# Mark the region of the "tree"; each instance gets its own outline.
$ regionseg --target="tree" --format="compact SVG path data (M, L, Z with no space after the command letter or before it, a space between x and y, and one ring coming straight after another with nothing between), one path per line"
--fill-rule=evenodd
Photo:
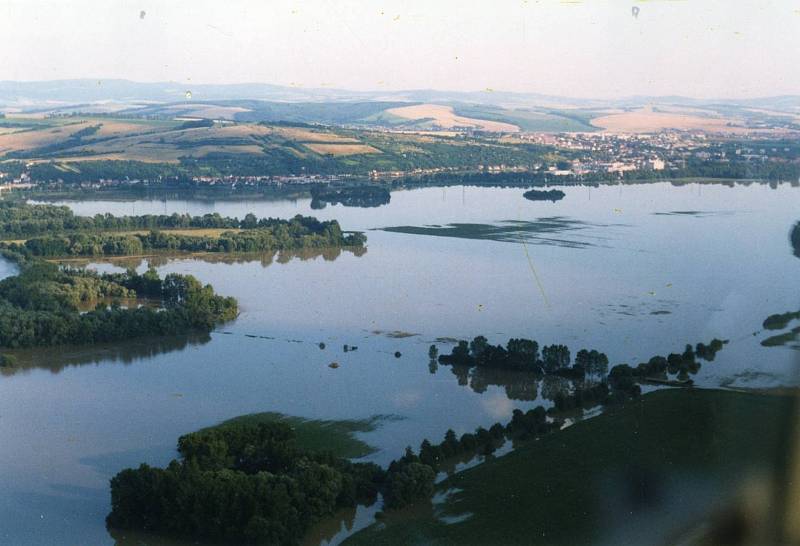
M429 466L416 462L411 462L394 471L389 473L385 502L387 508L395 509L404 507L419 501L429 499L433 493L435 478L435 471Z
M518 369L535 369L538 365L538 357L539 347L537 342L532 340L511 338L507 344L508 359L510 367Z
M546 372L551 373L561 369L569 367L571 359L569 349L564 345L552 345L543 347L542 354L543 366Z
M248 213L241 222L241 227L244 229L255 229L258 225L258 219L253 213Z
M588 351L583 349L577 353L575 361L575 366L580 367L589 375L596 377L602 377L607 374L609 362L606 355L595 350Z
M453 349L450 358L455 364L463 364L471 362L469 345L467 341L461 339Z
M541 395L544 399L553 401L560 395L568 394L570 382L566 378L547 374L543 377L541 391Z
M422 442L420 448L419 459L421 463L429 466L435 470L444 459L445 457L443 450L440 446L433 446L427 439Z
M444 440L442 444L442 448L444 456L448 458L452 457L458 454L460 448L458 439L455 433L452 429L448 429L445 435Z
M479 361L483 358L484 354L489 347L488 341L486 337L482 336L476 336L470 344L469 347L470 356L477 361Z

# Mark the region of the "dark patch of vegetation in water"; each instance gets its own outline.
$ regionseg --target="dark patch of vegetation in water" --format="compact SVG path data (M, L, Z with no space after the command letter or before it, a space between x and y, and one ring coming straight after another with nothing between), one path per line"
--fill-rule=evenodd
M761 341L761 345L765 347L788 347L796 349L800 347L800 326L798 326L779 334L773 335ZM772 331L786 329L794 320L800 320L800 311L795 312L789 312L771 315L764 320L763 325L764 329Z
M800 311L795 312L789 312L771 315L764 320L763 327L768 330L779 330L787 327L789 323L800 318Z
M529 190L522 195L527 199L533 201L550 201L555 202L565 198L565 194L562 190L553 189L551 190Z
M409 234L498 241L505 242L550 245L571 248L584 248L597 246L603 237L584 235L583 231L613 226L589 223L556 216L530 221L509 220L492 224L453 223L448 225L406 226L384 227L383 231ZM568 234L571 238L555 237L559 234Z
M346 207L353 207L368 208L377 207L388 204L391 199L390 192L384 187L372 185L374 186L360 186L346 187L338 189L334 188L316 188L311 190L312 201L310 205L312 209L322 209L328 204L336 205L341 204Z
M765 347L773 347L786 346L794 348L800 348L800 343L797 342L800 340L800 325L784 333L769 337L761 342L761 345Z
M141 275L132 270L121 274L99 274L89 271L66 269L38 260L27 260L23 257L6 252L5 256L16 260L20 267L19 275L0 280L0 346L12 348L69 344L99 343L133 338L182 334L195 331L208 332L218 324L234 319L238 313L237 300L216 295L210 285L203 286L197 279L189 275L170 274L161 279L153 269ZM163 307L141 306L134 308L123 308L113 302L111 306L101 302L91 311L81 312L79 305L107 298L154 298L162 302Z
M714 216L718 216L734 214L732 211L706 211L684 210L679 211L659 212L652 213L656 216L685 216L699 218Z

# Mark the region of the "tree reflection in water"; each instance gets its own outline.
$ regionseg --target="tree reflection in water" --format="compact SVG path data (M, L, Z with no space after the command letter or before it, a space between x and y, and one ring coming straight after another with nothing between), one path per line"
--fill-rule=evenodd
M187 335L152 338L143 338L120 343L97 344L89 346L62 346L19 350L12 352L17 358L17 364L12 367L0 367L0 374L7 376L26 372L32 369L46 369L54 373L59 373L66 368L94 364L113 362L120 362L127 365L139 360L175 351L181 351L188 347L206 344L212 339L207 332Z
M565 396L573 393L577 385L575 380L557 375L547 374L540 374L533 372L454 364L448 366L451 372L457 379L458 385L467 386L476 393L483 394L492 386L503 388L507 397L511 400L532 402L540 397L546 400L553 401L560 395ZM432 359L429 363L429 370L431 374L437 373L439 365ZM580 382L590 386L595 383L590 376Z
M356 257L360 257L367 253L367 247L324 247L322 248L309 248L298 250L286 250L263 253L161 253L147 256L127 257L110 257L101 260L96 258L76 260L72 259L63 261L73 266L86 266L90 264L105 263L126 269L132 268L137 270L143 266L150 267L161 267L173 260L186 259L202 261L208 263L241 264L259 261L264 268L268 267L274 263L285 264L294 260L307 261L321 258L326 261L335 261L344 253L349 253Z

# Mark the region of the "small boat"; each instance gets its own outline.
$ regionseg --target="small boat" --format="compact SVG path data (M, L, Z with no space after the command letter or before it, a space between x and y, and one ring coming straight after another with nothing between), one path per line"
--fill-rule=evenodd
M339 368L339 364L337 362L333 362L329 364L329 368L335 369Z

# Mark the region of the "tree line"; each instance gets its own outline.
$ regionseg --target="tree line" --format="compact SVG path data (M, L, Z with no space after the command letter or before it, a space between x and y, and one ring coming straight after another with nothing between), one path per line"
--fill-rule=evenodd
M540 347L537 341L521 338L513 338L508 341L505 347L501 345L491 345L483 335L475 337L471 342L460 340L453 348L451 353L438 356L438 361L442 364L451 364L478 367L500 368L533 372L540 374L553 374L568 377L603 376L608 370L608 359L606 355L595 350L581 350L577 353L573 364L569 348L564 345L556 344ZM433 345L428 354L439 354Z
M274 218L259 218L250 212L241 219L233 217L223 217L218 212L195 217L189 214L118 216L108 213L91 216L77 216L69 207L44 204L30 204L12 200L0 202L0 238L9 239L19 239L54 233L123 231L177 229L239 229L243 230L285 227L295 231L301 228L307 229L309 233L320 233L332 228L335 221L320 222L315 218L298 215L289 220Z
M2 243L3 248L23 255L45 257L78 256L115 256L136 255L151 251L231 252L254 252L333 247L363 247L366 237L361 233L344 233L336 220L320 221L315 218L298 215L288 220L271 218L258 219L250 213L241 220L213 214L202 216L176 215L116 216L99 214L93 217L74 216L68 208L36 205L9 206L4 202L0 208L0 229L5 237L31 237L23 242ZM225 231L216 236L202 236L189 233L172 233L159 228L218 228ZM119 230L151 229L149 233L113 233Z
M605 354L594 350L581 349L577 352L573 363L569 347L557 344L540 347L537 341L521 338L511 338L506 345L491 345L485 336L477 336L471 341L459 340L449 354L438 355L438 348L433 344L428 352L432 360L437 356L440 364L507 369L533 372L540 375L551 374L569 378L582 379L587 377L604 378L608 372L609 360ZM687 345L682 353L672 353L667 357L657 356L652 358L646 363L639 363L634 369L625 363L614 367L609 375L620 374L622 370L629 369L633 370L630 375L644 379L666 379L668 374L677 375L680 380L688 379L688 373L696 373L700 366L696 358L713 361L716 354L726 342L715 338L708 345L701 342L694 347Z
M297 250L314 248L349 247L363 247L366 237L360 233L343 234L336 220L322 223L321 228L311 228L304 224L304 220L292 220L285 224L242 231L226 231L217 236L198 236L185 233L171 233L167 231L152 231L144 234L82 233L31 238L23 243L9 243L4 245L7 249L32 256L45 257L83 256L131 256L153 251L178 251L222 253Z
M538 358L538 342L525 339L511 339L506 347L489 345L483 336L478 336L470 344L462 340L453 350L460 362L475 366L505 366L511 369L535 371L545 374L555 374L573 376L583 375L587 369L594 369L601 376L599 382L579 382L572 392L560 392L554 398L552 407L546 409L541 405L525 412L518 409L513 411L511 421L507 424L496 423L489 428L478 427L474 433L466 433L458 437L452 429L447 431L442 442L435 444L426 439L421 444L417 455L409 446L402 458L389 464L389 471L408 468L412 465L424 465L432 470L427 473L415 467L413 474L417 479L413 486L408 484L400 493L408 492L393 499L397 492L386 492L386 508L398 508L431 496L433 489L433 476L454 458L479 454L490 455L505 439L518 440L529 440L560 429L562 423L552 418L571 410L620 404L641 395L640 380L665 377L666 373L680 373L694 362L696 357L711 360L726 342L715 338L707 345L699 342L695 348L688 344L683 354L673 353L666 357L656 356L634 368L626 364L615 365L606 375L608 361L603 352L580 350L573 365L569 366L568 349L563 344L543 347L542 354L551 354L550 364L545 365L546 357ZM453 364L452 354L439 356L439 362ZM432 360L438 355L438 349L433 344L428 352ZM496 357L505 353L509 357L505 360Z

